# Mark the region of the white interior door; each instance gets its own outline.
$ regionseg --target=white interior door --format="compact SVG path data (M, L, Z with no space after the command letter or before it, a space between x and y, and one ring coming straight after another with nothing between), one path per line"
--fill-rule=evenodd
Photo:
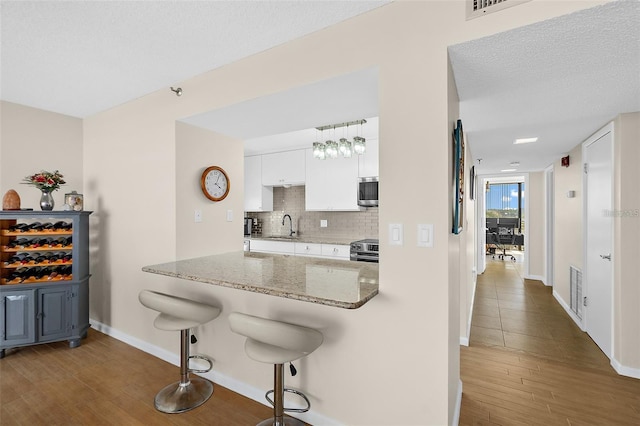
M603 134L597 135L590 141L586 141L583 149L586 166L585 180L586 184L586 220L585 227L586 235L585 272L587 303L585 309L586 331L606 355L611 359L612 339L613 282L613 265L612 261L613 233L612 211L613 203L612 191L613 167L613 142L612 133L609 129Z

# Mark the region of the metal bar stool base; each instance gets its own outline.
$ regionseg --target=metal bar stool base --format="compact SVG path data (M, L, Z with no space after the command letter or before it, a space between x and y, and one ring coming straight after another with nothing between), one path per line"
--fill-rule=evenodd
M260 422L257 426L305 426L306 423L294 418L288 416L284 416L279 424L273 417L264 420Z
M186 412L201 405L211 397L213 392L213 384L208 380L195 377L190 379L189 383L176 382L163 388L155 397L155 408L159 411L171 414Z

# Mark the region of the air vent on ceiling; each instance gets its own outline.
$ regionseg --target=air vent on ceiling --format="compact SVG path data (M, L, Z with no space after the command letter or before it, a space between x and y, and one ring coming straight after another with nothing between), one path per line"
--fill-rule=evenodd
M532 0L467 0L467 14L466 19L469 20L500 10L521 4Z

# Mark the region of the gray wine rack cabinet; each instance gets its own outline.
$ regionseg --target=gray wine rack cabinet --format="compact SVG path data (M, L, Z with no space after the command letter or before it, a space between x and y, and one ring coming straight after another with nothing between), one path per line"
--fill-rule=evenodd
M90 211L22 211L0 211L0 358L4 358L6 349L23 346L67 340L71 348L79 346L82 338L86 337L89 326L89 219ZM52 224L64 222L68 225L65 229L41 229L13 230L17 224L33 224L37 222L44 224ZM28 262L22 263L15 261L16 256L28 257ZM22 271L29 272L22 278L18 277ZM64 271L65 275L56 272Z

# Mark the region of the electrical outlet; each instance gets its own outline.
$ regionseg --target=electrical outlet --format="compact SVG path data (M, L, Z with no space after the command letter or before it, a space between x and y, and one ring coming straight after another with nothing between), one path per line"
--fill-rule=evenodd
M320 227L322 228L326 228L328 225L328 221L326 220L321 220L320 223Z

